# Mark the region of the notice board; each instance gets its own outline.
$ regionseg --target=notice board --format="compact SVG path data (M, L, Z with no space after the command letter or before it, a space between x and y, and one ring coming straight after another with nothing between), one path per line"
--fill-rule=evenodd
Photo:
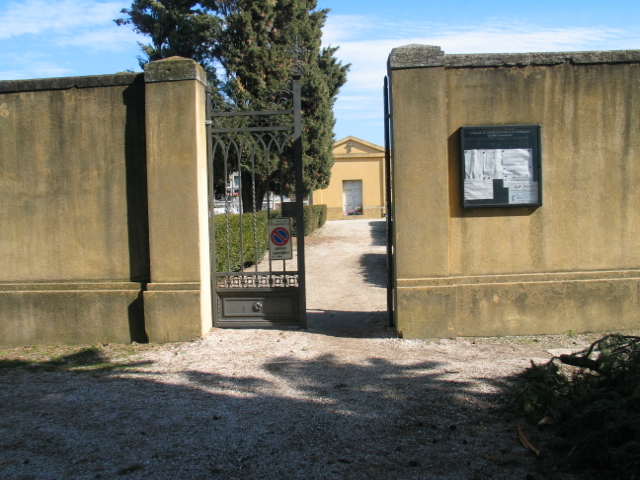
M504 126L478 126L462 127L460 131L461 148L462 208L497 207L537 207L542 205L542 191L540 133L540 125L506 125Z

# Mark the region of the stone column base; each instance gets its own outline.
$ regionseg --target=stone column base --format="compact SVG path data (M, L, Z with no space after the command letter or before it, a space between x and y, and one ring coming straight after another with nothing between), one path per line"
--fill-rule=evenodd
M640 328L640 271L609 271L605 272L580 272L545 274L510 275L398 280L397 299L397 329L402 338L443 338L461 336L496 336L525 335L600 332Z
M203 330L201 310L201 300L200 283L154 283L149 285L144 293L145 321L146 329L150 342L158 343L191 341L206 334Z
M17 347L41 344L48 345L59 344L72 345L102 343L128 343L132 341L146 342L140 283L118 282L90 283L12 283L0 284L0 345L7 347Z

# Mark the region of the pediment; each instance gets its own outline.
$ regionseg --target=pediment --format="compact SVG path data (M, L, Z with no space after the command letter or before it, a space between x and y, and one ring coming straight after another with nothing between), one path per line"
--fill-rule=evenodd
M334 155L345 155L380 154L385 152L385 148L352 136L348 136L334 143L333 150Z

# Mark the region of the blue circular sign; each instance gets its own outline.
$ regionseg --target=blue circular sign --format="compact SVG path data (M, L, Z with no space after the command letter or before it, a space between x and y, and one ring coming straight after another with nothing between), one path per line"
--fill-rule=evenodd
M284 228L279 227L274 229L271 233L271 239L272 243L278 246L283 246L288 243L290 239L290 235L288 231Z

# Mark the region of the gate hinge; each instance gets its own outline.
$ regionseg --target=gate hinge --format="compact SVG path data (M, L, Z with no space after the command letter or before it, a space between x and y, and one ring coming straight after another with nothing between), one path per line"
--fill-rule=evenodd
M213 125L213 121L211 120L206 120L205 123L205 125Z

